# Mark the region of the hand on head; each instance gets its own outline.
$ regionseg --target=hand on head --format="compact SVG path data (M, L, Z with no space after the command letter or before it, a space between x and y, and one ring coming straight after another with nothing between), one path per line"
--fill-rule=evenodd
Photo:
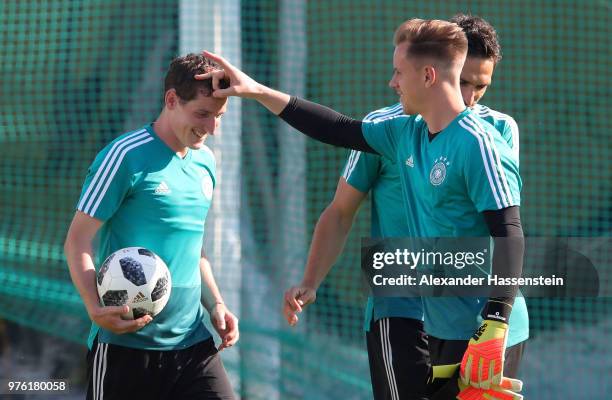
M213 97L224 98L231 96L235 96L248 98L252 97L260 91L258 83L226 60L221 56L207 51L203 51L204 56L218 63L223 68L220 70L212 71L207 73L195 75L196 80L212 79ZM223 88L223 80L229 80L229 87Z

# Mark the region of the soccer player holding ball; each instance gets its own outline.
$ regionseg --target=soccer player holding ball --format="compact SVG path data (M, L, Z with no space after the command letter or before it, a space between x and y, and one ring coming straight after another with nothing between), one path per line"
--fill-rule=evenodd
M222 339L220 349L232 346L238 339L238 320L226 307L213 277L210 264L202 252L205 220L210 207L216 180L216 165L213 153L204 143L208 135L213 135L227 106L227 100L212 97L211 79L196 82L193 75L212 71L219 68L213 61L200 55L192 54L173 60L165 78L164 108L154 122L120 136L100 151L90 166L65 243L65 251L72 279L80 294L93 324L88 340L88 399L162 398L171 400L186 398L217 399L234 399L234 394L211 334L204 325L204 306L208 311L213 326ZM151 250L166 263L171 274L172 288L170 297L165 307L155 318L145 315L133 320L125 320L120 317L129 311L127 305L102 307L97 293L93 241L97 234L100 241L96 254L99 263L116 250L136 245Z

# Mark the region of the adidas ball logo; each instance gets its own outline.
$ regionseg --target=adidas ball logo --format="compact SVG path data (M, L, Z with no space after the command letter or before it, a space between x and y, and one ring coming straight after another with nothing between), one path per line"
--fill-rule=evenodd
M135 303L142 302L147 300L147 297L141 292L139 292L134 298L132 302Z

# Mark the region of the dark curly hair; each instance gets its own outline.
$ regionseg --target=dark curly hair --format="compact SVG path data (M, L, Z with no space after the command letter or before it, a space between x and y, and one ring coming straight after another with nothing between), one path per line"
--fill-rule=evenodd
M164 93L171 89L175 89L178 97L184 101L189 101L195 98L199 92L206 96L211 96L212 92L212 79L196 80L193 75L214 71L221 68L216 62L200 54L191 53L184 56L178 57L172 60L164 82ZM220 84L221 88L225 88L229 86L229 81L222 81Z
M490 59L496 64L502 59L501 48L498 40L497 33L493 26L481 17L463 14L456 14L450 21L462 28L466 35L468 40L468 57L472 57Z

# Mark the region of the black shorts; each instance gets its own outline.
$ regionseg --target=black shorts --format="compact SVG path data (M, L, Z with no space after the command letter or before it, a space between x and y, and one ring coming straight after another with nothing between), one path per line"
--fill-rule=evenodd
M211 338L185 349L165 351L135 349L111 344L101 343L96 340L87 355L88 373L88 383L87 400L144 399L150 400L203 399L235 399L232 388L213 340Z
M432 365L444 365L460 363L467 348L469 340L446 340L429 336L429 344L430 356ZM507 348L505 352L505 358L503 372L503 376L511 378L517 378L519 367L526 344L525 340L520 343ZM439 400L454 399L459 390L456 383L459 373L458 369L451 380L440 380L428 389L432 400Z
M373 394L375 400L419 400L426 399L426 384L429 371L429 360L427 336L424 331L422 322L411 318L392 317L370 322L370 331L366 333L366 338Z

